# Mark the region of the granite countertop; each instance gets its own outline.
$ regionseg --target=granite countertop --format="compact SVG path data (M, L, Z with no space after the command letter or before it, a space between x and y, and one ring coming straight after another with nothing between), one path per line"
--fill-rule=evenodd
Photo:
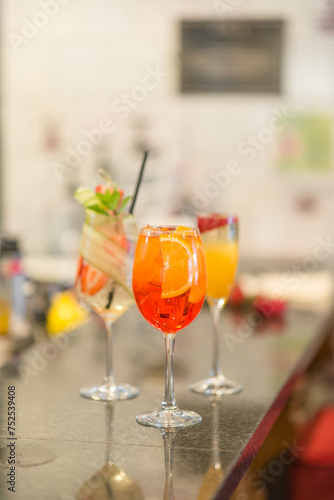
M134 307L115 323L115 375L118 382L135 383L142 390L138 398L109 405L81 398L78 391L81 386L99 383L104 375L105 341L103 327L95 318L80 329L65 336L40 341L15 358L13 365L1 374L1 406L0 435L2 451L0 466L0 485L1 499L36 500L73 500L139 499L152 500L164 498L209 500L220 490L218 498L228 498L261 445L284 405L298 374L313 356L326 334L331 317L331 308L325 308L321 312L300 311L290 308L278 322L269 322L254 332L246 328L243 338L234 336L241 324L247 325L247 315L243 317L230 310L222 312L221 358L225 375L242 383L245 387L242 393L213 400L189 391L188 384L206 376L211 366L211 321L209 310L205 307L193 323L177 334L175 350L175 387L177 404L183 409L191 409L203 415L203 423L186 429L164 434L157 430L140 426L135 420L135 414L158 407L162 397L164 381L164 344L162 334L150 327ZM7 386L16 386L16 457L21 466L16 467L15 494L7 490L6 477L9 465L5 463L8 442L7 417ZM174 490L174 496L164 496L164 490ZM117 482L116 495L110 493Z

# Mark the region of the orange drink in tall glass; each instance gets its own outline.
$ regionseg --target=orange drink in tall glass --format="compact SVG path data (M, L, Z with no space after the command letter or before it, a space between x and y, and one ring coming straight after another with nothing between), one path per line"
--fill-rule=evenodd
M136 248L133 271L133 292L138 308L146 320L153 326L164 333L167 358L165 380L165 390L163 402L159 410L137 416L137 421L143 425L160 428L177 427L183 427L197 423L201 421L201 417L193 412L182 411L178 409L175 402L173 376L173 361L175 333L190 324L198 314L204 302L206 290L206 271L204 253L198 228L178 227L157 227L145 226L141 231Z
M228 379L223 374L220 364L219 341L219 321L221 312L229 297L233 284L238 262L238 219L235 215L213 214L198 216L197 220L202 236L206 262L208 284L206 298L211 310L213 318L213 350L212 369L207 378L191 385L193 391L211 396L220 396L224 394L233 394L241 391L243 386L239 383Z
M210 231L203 237L203 241L207 270L208 285L207 290L207 298L209 302L213 299L219 299L227 301L231 291L235 275L238 262L238 241L226 241L219 236L223 229L219 228L219 229ZM220 272L220 268L225 271Z

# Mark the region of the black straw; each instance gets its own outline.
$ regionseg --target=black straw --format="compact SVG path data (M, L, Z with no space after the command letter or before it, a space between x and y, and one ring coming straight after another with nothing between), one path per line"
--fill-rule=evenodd
M141 183L144 170L146 162L148 155L148 151L145 151L144 154L143 160L139 174L135 191L132 202L129 212L131 214L133 214L133 212L139 189Z

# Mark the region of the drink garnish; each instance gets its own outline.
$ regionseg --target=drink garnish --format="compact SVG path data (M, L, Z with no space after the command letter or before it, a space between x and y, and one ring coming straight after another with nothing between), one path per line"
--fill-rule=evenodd
M163 273L161 298L172 298L181 295L189 290L193 282L193 252L191 246L182 237L182 233L191 228L182 228L179 235L160 235L161 252L164 266Z
M206 268L204 252L200 243L196 242L197 248L196 253L198 262L194 267L194 281L190 289L190 293L188 299L190 303L196 303L201 301L205 297L206 291L207 286L206 273L202 272L197 272L200 266L202 270Z
M84 264L81 273L81 286L82 292L89 295L93 295L102 289L106 284L108 280L108 276L92 266L88 264Z
M225 226L230 223L233 222L233 223L237 222L237 217L233 216L225 216L215 213L202 216L199 215L197 219L198 223L198 227L201 233L217 228Z
M80 187L76 190L74 195L77 201L85 207L87 215L92 214L100 214L107 217L96 217L92 223L86 221L83 227L80 247L81 259L79 259L79 272L77 278L81 275L81 291L87 295L94 295L104 287L109 278L116 282L132 297L132 291L127 284L127 269L131 264L130 248L133 242L131 234L125 235L123 231L126 221L122 223L122 229L116 230L110 218L120 216L132 196L123 197L123 191L113 183L109 174L103 169L99 169L98 174L101 180L94 191L87 187Z
M199 263L196 260L193 264L193 282L190 289L190 293L188 299L190 303L196 303L202 300L205 295L206 291L206 274L198 272ZM198 236L196 239L196 250L197 260L201 259L201 267L205 269L205 259L203 249L202 249L200 237ZM187 232L191 228L184 226L178 226L175 232L181 234L183 239L186 239Z
M105 193L92 191L90 188L84 187L79 187L75 192L74 196L79 203L83 204L86 210L93 211L106 216L114 215L118 215L123 212L124 209L132 197L128 196L122 199L122 193L116 187L111 191L108 187Z
M128 285L126 272L127 266L131 265L131 257L126 249L125 249L116 242L109 239L103 234L94 228L85 223L83 229L80 248L80 252L84 260L94 268L111 279L118 283L121 287L125 289L130 296L132 296L132 292Z
M132 197L130 196L123 198L123 191L118 188L117 185L112 182L109 174L102 169L99 169L99 174L101 178L107 184L101 184L97 185L95 191L87 187L80 187L75 191L74 196L79 203L83 204L86 210L92 211L106 216L117 215L121 214Z

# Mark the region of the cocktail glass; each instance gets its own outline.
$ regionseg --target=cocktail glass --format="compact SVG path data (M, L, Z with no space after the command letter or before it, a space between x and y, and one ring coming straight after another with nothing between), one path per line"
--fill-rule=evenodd
M136 387L128 384L117 385L114 378L112 349L113 345L112 325L134 302L131 284L133 257L137 239L137 226L133 216L124 214L109 216L91 212L86 218L83 226L78 269L75 286L79 297L104 320L106 328L106 364L107 372L102 383L91 388L84 388L80 390L81 396L89 399L105 401L122 400L132 398L138 395L139 391Z
M165 387L163 400L158 410L141 414L136 417L138 423L147 426L159 428L175 428L193 425L201 421L200 415L191 411L183 411L178 408L175 402L173 364L175 337L176 332L191 323L198 314L204 302L206 287L206 275L204 254L200 235L197 228L177 227L157 227L145 226L140 233L135 255L133 273L133 291L138 308L146 320L153 326L164 333L166 354Z
M213 350L212 369L207 378L191 385L190 387L192 391L208 395L219 396L225 394L231 394L240 392L243 388L241 384L228 379L223 375L220 362L219 341L219 326L220 314L226 303L230 294L234 279L238 260L238 220L236 216L227 216L219 214L212 214L207 216L198 216L198 225L200 229L204 248L207 271L207 291L206 298L210 308L213 318Z

